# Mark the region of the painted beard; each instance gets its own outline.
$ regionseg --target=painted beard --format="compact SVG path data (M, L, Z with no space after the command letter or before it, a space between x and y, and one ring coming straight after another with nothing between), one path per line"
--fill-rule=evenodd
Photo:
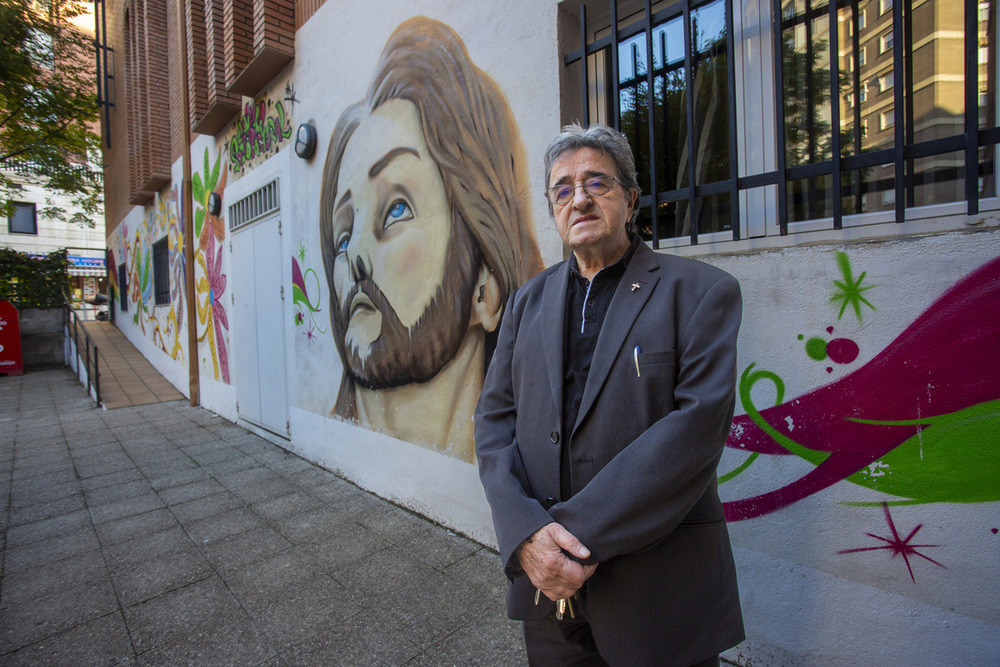
M366 277L355 283L343 300L336 293L333 323L333 334L346 370L357 384L369 389L384 389L430 380L454 357L467 333L476 278L482 255L464 230L464 224L458 223L463 233L452 235L447 252L445 276L432 301L410 329L405 326L374 280ZM380 335L368 347L365 354L356 346L349 346L346 341L354 298L359 292L364 294L381 317Z

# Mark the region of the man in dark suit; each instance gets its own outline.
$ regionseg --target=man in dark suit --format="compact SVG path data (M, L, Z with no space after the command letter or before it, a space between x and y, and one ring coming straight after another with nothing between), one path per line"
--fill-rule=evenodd
M508 299L495 352L476 411L475 438L480 475L491 509L501 557L509 580L507 605L509 617L523 620L527 652L532 665L717 665L719 653L744 639L735 569L717 486L716 469L733 415L737 333L741 318L740 286L731 275L701 262L652 252L634 233L639 191L633 157L625 139L610 127L567 126L545 153L547 195L556 227L573 255L520 287Z

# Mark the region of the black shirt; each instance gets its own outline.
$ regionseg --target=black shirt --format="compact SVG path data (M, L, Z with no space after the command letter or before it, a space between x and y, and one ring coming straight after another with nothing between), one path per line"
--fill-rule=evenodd
M570 258L570 276L566 304L564 342L564 367L562 416L563 434L561 452L561 500L568 500L572 493L570 482L570 435L577 419L597 340L611 301L627 265L640 241L638 237L634 237L628 249L617 262L602 269L589 281L579 273L575 256Z

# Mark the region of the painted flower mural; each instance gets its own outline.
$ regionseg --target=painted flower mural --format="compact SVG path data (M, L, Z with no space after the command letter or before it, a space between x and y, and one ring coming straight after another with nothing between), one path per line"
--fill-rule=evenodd
M210 162L209 150L205 148L203 172L192 174L192 196L197 208L194 219L194 232L199 241L195 257L197 270L196 291L200 334L197 339L199 343L207 342L212 361L213 377L225 383L230 384L228 356L228 338L229 324L224 302L222 298L226 290L227 280L223 262L223 243L226 233L226 227L223 219L210 213L208 209L208 200L212 192L222 195L226 181L226 173L222 169L220 178L221 155L217 156L213 166Z

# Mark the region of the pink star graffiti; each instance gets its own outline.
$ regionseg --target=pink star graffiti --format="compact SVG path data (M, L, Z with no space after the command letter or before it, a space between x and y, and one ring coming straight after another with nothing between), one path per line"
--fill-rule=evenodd
M938 566L946 569L944 565L917 551L918 548L928 548L937 547L941 545L921 544L910 544L910 542L921 528L923 524L918 524L905 539L901 539L891 516L887 502L882 503L887 522L892 534L892 539L870 533L865 534L886 543L882 545L837 551L841 554L869 551L882 550L890 550L892 559L898 555L902 555L912 580L915 580L909 556L913 555L918 556Z
M309 343L313 343L311 342L318 337L315 334L315 330L311 322L310 322L307 330L302 333L305 335Z

